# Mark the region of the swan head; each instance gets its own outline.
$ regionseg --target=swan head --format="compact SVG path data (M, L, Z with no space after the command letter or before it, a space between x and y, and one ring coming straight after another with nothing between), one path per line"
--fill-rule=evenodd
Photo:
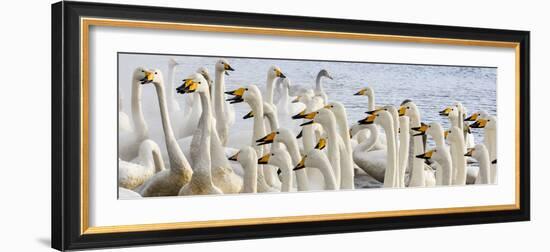
M215 68L217 72L222 72L226 75L229 75L228 71L234 71L234 70L226 59L221 59L216 62Z
M283 167L290 167L291 159L289 154L286 150L282 149L274 149L269 153L265 154L265 155L258 159L258 164L268 164L272 165L277 166L280 168Z
M354 95L359 96L367 96L372 97L372 96L374 92L372 88L370 87L366 87L359 90L359 91L354 94Z
M327 141L325 138L319 138L319 140L315 147L313 148L315 149L322 150L326 147Z
M435 153L437 153L437 150L435 149L431 149L433 150L429 150L422 154L418 155L416 155L416 158L427 159L425 160L431 159L433 158Z
M444 116L451 118L458 118L459 114L459 108L455 106L450 106L448 107L447 107L441 111L439 111L439 115Z
M206 67L199 67L196 72L197 73L201 74L208 83L210 86L212 82L211 74L210 76L210 74Z
M134 81L138 81L141 84L157 83L161 83L162 81L162 74L159 69L148 69L143 67L139 67L134 70L134 72L133 77Z
M293 139L293 135L291 131L288 129L284 128L280 128L276 130L257 140L256 141L258 146L261 145L269 144L275 142L287 142Z
M209 87L208 83L204 77L200 74L198 73L194 73L183 80L183 84L176 88L177 93L181 93L181 94L198 92L199 93L208 93L209 91Z
M470 125L471 128L479 128L492 129L496 129L497 119L495 116L489 116L485 118L480 118Z
M308 125L314 123L318 123L322 125L327 125L331 123L333 121L335 121L334 114L329 110L325 108L321 108L320 110L308 113L303 115L302 119L311 119L311 121L304 122L299 126L303 126ZM294 115L297 116L299 115Z
M301 161L293 168L294 171L306 168L307 167L314 167L319 168L324 165L325 165L330 162L327 159L325 154L321 150L317 149L312 149L312 150L302 157Z
M489 116L487 112L485 111L479 111L472 114L468 117L465 118L464 121L475 121L479 119L485 118Z
M344 118L348 117L346 115L345 108L343 104L339 102L334 101L329 103L324 107L324 108L328 109L334 113L338 118Z
M329 79L333 80L333 78L330 74L326 69L322 69L318 74L318 77L325 77Z
M415 115L419 115L418 109L415 103L412 101L408 99L407 99L402 102L398 111L398 115L401 116L407 116L412 117Z
M254 85L250 85L245 87L241 87L235 90L225 92L226 94L233 95L233 97L226 99L226 101L230 101L231 104L243 102L243 101L249 103L256 103L260 101L261 101L261 93L259 89Z
M228 159L232 161L237 161L241 163L245 162L243 161L252 160L254 163L257 159L257 155L255 150L250 146L246 146L242 148L237 152L237 153L230 157Z
M463 139L463 132L457 127L455 126L450 129L445 131L444 133L444 137L445 139L449 139L451 141L457 141L455 140Z
M268 77L272 79L279 78L286 78L286 76L278 66L271 66L268 70Z
M472 157L477 160L481 160L479 159L483 156L489 157L488 151L484 144L477 144L472 148L468 148L466 154L465 152L464 156ZM492 162L495 162L496 164L496 160Z
M386 124L393 123L393 119L389 111L382 109L372 112L364 119L358 121L359 124L374 124L372 123L381 124Z

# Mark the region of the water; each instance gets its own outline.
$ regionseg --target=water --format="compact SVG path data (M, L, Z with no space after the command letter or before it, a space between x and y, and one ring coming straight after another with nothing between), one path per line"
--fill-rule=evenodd
M237 58L225 57L236 71L230 73L226 78L226 90L232 90L241 86L253 84L263 89L265 86L267 71L271 65L277 65L292 82L291 94L303 88L312 88L315 84L315 78L320 69L326 69L335 78L332 80L323 78L323 86L330 100L342 102L346 108L350 125L365 117L368 102L366 96L354 96L353 94L363 87L369 86L374 89L376 105L390 105L398 106L404 99L411 99L418 106L423 121L427 123L437 121L447 128L450 124L448 119L439 115L439 111L459 100L464 105L468 113L483 110L496 116L496 68L478 67L415 65L316 61L263 59ZM130 115L131 79L132 72L136 67L157 68L163 72L165 81L168 81L167 64L169 58L173 58L182 64L176 70L175 78L177 85L181 84L181 80L201 66L205 66L213 76L215 63L220 57L207 57L130 54L119 54L119 83L120 93L124 99L123 110ZM162 130L154 88L144 88L143 95L144 112L150 131L151 137L158 143L163 143ZM251 130L252 121L240 119L251 109L245 104L235 104L236 120L232 130ZM482 141L482 132L478 129L472 129L477 143ZM176 95L179 102L183 104L183 96ZM159 144L163 150L165 144Z

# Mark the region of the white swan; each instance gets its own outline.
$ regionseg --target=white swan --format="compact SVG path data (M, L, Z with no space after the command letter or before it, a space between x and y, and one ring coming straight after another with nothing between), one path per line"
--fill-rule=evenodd
M127 161L134 159L138 154L139 147L141 143L148 138L148 128L143 115L141 99L142 93L142 84L152 82L155 76L154 73L142 67L139 67L134 70L132 77L132 88L131 107L133 127L131 127L132 131L119 131L119 141L118 150L120 159Z
M215 83L214 88L213 101L214 115L216 119L216 130L222 144L224 147L227 144L229 128L233 125L235 119L235 115L234 108L228 104L224 101L225 83L225 79L224 75L229 75L227 71L234 71L234 70L225 59L220 59L215 66Z
M470 156L477 160L479 164L479 172L477 177L474 184L493 184L494 182L492 179L490 165L491 167L491 163L489 159L489 154L486 148L483 144L478 144L473 148L469 148L468 151L464 156Z
M496 162L497 158L497 144L496 140L497 136L497 117L493 116L488 116L485 118L481 118L475 121L470 127L473 128L480 128L484 129L484 138L483 142L489 153L489 157L491 161L491 169L490 173L491 177L491 183L496 183L497 177L497 166Z
M271 104L274 104L274 87L276 78L286 78L286 77L278 66L271 66L268 70L267 74L266 87L266 94L265 101Z
M342 168L342 157L347 158L348 155L344 152L346 151L341 138L336 129L336 120L333 113L329 109L323 108L315 112L311 112L303 116L303 118L312 120L301 124L302 126L307 125L314 123L318 123L322 125L327 134L327 147L328 157L335 174L336 182L338 188L341 188L341 170L350 168L348 167ZM349 162L344 163L349 165ZM349 184L349 181L345 182Z
M134 191L121 187L119 187L118 190L118 198L121 199L137 199L142 198L141 195Z
M410 170L410 177L408 185L410 187L418 187L431 186L435 185L435 178L432 170L426 166L423 160L414 157L418 155L422 155L425 151L424 136L415 134L414 130L410 130L411 137L408 167ZM404 100L402 103L398 112L400 116L408 116L410 120L410 125L411 129L420 127L421 125L420 113L415 103L410 100Z
M206 129L210 130L208 139L212 142L209 143L209 157L211 178L215 186L221 190L224 194L239 193L242 187L242 180L239 176L235 174L225 154L225 150L212 123L213 117L211 102L209 92L209 86L204 83L208 83L201 74L195 73L188 77L183 85L177 89L178 93L197 93L201 102L202 112L201 118L198 126L192 140L190 153L191 157L196 156L203 150L200 147L204 132L202 132L205 127L211 127ZM195 162L198 158L192 158L193 166L195 166Z
M265 164L263 165L269 164L278 167L280 172L281 178L282 179L281 192L290 192L292 188L293 184L293 177L292 170L293 168L291 162L291 158L287 151L280 149L274 149L271 153L267 153L258 160L258 164Z
M295 167L293 170L297 172L306 168L316 168L323 174L323 178L325 182L324 186L324 190L338 190L337 184L334 175L333 170L330 164L330 162L326 156L321 150L317 149L313 149L307 153Z
M359 124L351 128L355 131L358 131L357 135L358 145L353 150L353 159L357 166L378 181L384 181L387 160L386 159L386 149L373 150L378 141L379 135L378 127L374 124Z
M280 143L284 144L290 155L292 160L292 163L295 164L299 163L301 159L298 143L296 139L290 130L283 128L279 128L274 131L263 137L257 140L258 145L262 145L271 143L275 144ZM305 191L309 190L309 184L307 174L304 170L296 170L297 185L299 191Z
M399 118L399 122L398 137L399 141L398 154L399 152L398 159L398 187L404 188L406 183L405 180L406 169L407 169L410 150L410 135L409 131L410 127L410 118L407 116L401 116Z
M287 123L292 123L291 116L296 114L302 111L306 108L306 105L302 103L293 103L291 98L289 94L291 83L289 78L277 78L277 83L281 82L281 93L278 101L277 102L276 106L278 113L279 118L283 120L283 125L287 125Z
M393 118L389 111L380 110L376 112L371 114L364 119L359 121L360 124L371 124L375 123L381 126L384 130L386 134L387 149L386 160L387 158L384 180L384 187L397 187L398 185L397 177L398 173L398 165L396 143L396 137L394 131Z
M430 150L425 153L421 155L417 155L416 158L423 159L432 159L437 162L438 166L438 170L436 172L436 177L437 185L451 185L452 183L451 162L451 158L449 152L448 147L444 146L436 146L436 149Z
M317 74L316 78L314 91L315 95L321 98L322 98L323 104L327 104L328 102L328 97L324 90L323 91L323 86L321 82L321 80L323 77L333 80L333 77L329 74L327 70L323 69Z
M333 112L336 120L339 134L343 142L345 149L345 156L340 157L347 162L342 166L341 177L342 175L341 182L342 180L341 189L354 189L354 174L353 155L353 151L351 147L350 135L348 129L347 114L344 106L339 102L330 102L324 107Z
M449 147L445 144L443 127L437 122L431 122L429 125L423 124L419 127L413 127L412 130L420 132L415 135L429 135L434 140L436 147L434 150L438 153L436 158L433 159L438 163L436 174L436 185L452 185L453 171L454 167L452 165L451 156ZM447 172L451 173L447 179ZM449 162L447 165L447 159L448 158ZM426 154L427 152L422 154ZM421 155L417 155L417 157Z
M197 151L193 151L191 157L194 165L192 179L180 189L178 195L198 195L223 194L221 190L213 184L211 168L212 166L211 158L211 133L213 130L210 103L210 98L208 94L208 87L205 82L201 85L201 81L207 82L203 79L197 83L192 80L186 80L184 86L184 90L178 90L178 92L194 92L199 90L204 92L198 92L201 96L201 103L204 112L199 122L199 126L196 131L195 136L198 136L199 145Z
M137 190L143 197L152 196L172 196L177 195L181 187L189 182L193 173L193 172L189 164L176 140L171 124L170 117L167 108L165 90L161 70L154 69L156 70L147 70L145 75L149 76L144 84L148 83L152 83L156 89L162 122L164 136L170 164L170 168L157 173L146 181Z
M246 102L251 108L254 114L253 131L251 145L255 145L255 141L266 135L264 119L263 101L260 90L254 85L251 85L246 87L242 87L232 91L227 91L226 94L235 96L226 100L232 104L235 103ZM277 190L267 183L265 176L272 176L269 180L274 180L273 176L272 173L268 173L269 169L265 174L263 166L259 166L258 169L258 174L257 178L258 182L258 192L272 192ZM256 146L255 149L258 156L262 156L265 150L267 153L267 148L264 146Z
M466 159L464 155L465 151L464 134L463 136L462 130L455 126L454 126L449 130L445 131L445 137L449 141L450 147L453 171L453 185L465 185L467 176L467 166Z
M154 141L148 139L142 142L139 149L139 155L131 162L124 161L119 159L118 176L118 186L132 190L143 184L143 182L155 174L165 169L164 163L160 149Z
M237 153L227 159L234 161L238 161L241 165L244 171L243 185L241 193L257 193L257 176L258 172L257 171L258 167L257 162L257 156L256 152L253 148L249 146L244 146L246 147L241 148Z
M368 98L368 108L367 106L368 111L372 111L376 110L375 104L375 100L374 91L371 87L367 87L363 88L354 94L354 95L359 96L367 96Z

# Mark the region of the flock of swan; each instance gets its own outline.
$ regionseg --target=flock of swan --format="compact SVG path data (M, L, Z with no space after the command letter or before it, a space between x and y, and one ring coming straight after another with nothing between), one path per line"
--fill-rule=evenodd
M322 78L333 79L327 70L320 70L312 88L303 91L297 96L290 96L290 80L279 67L273 66L268 69L264 93L255 85L242 86L234 90L225 90L225 76L234 70L226 59L217 60L213 79L206 67L201 67L182 80L175 80L176 61L172 59L168 62L168 82L164 80L162 71L138 66L134 71L131 86L131 116L122 111L119 98L119 149L118 181L120 198L132 198L160 196L251 193L354 189L357 174L362 173L371 177L377 187L399 188L443 185L496 184L496 116L480 111L467 116L465 108L459 101L440 111L439 115L449 119L451 127L445 130L439 122L423 123L419 109L412 100L405 100L399 106L375 104L374 88L367 87L350 94L350 99L365 99L365 118L349 126L345 107L339 101L331 101L323 89ZM166 149L163 154L157 142L149 138L149 131L142 109L142 88L155 87ZM235 120L248 120L254 126L250 132L231 134ZM242 118L236 118L233 106L237 103L245 103L251 110ZM475 143L472 130L482 130L483 142ZM248 142L239 149L229 146L229 142ZM428 137L435 143L435 148L427 149ZM176 99L185 99L184 107Z

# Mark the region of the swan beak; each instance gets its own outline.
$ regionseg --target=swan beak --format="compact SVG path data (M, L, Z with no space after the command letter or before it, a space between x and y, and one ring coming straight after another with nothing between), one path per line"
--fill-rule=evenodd
M303 110L299 113L295 115L292 116L292 119L302 119L304 118L306 114L306 110L305 109Z
M256 140L258 146L268 144L273 143L274 140L276 135L276 132L272 132L260 139Z
M450 132L451 131L447 130L445 131L444 132L444 139L447 139L448 136Z
M487 124L487 120L485 119L479 119L477 120L472 124L468 127L475 128L484 128L486 125Z
M154 77L154 72L148 71L143 71L145 75L144 78L140 79L141 83L141 84L145 84L150 83L153 81Z
M228 64L224 64L224 71L225 69L224 74L228 76L229 76L228 70L229 71L234 71L234 69Z
M491 164L497 164L497 159L496 159L492 161Z
M254 115L253 111L248 112L244 117L243 115L243 119L246 119L254 117Z
M305 122L299 125L302 126L308 125L313 123L313 120L317 114L317 112L310 112L312 113L308 113L303 116L304 119L311 119L311 121Z
M434 150L431 150L423 154L419 155L416 156L416 158L426 159L430 159L432 156L434 152Z
M305 123L300 124L300 126L304 126L309 125L314 123L312 119L311 121L303 122Z
M470 116L464 119L464 121L476 121L478 119L479 115L478 113L475 113Z
M360 96L365 96L366 94L366 90L368 89L364 88L360 90L353 95Z
M293 167L293 171L299 170L305 168L305 160L306 156L304 156L301 160L295 167L294 169Z
M303 128L296 137L298 139L302 138L303 134Z
M335 80L334 79L331 75L327 74L326 77L331 80Z
M300 100L301 96L297 96L293 101L292 99L292 103L298 103Z
M258 160L258 164L268 164L269 159L271 155L269 152L268 154L266 154L259 159Z
M450 113L452 109L451 107L448 107L443 110L439 112L439 115L444 116L448 116Z
M226 99L226 101L230 101L230 104L239 103L244 101L242 97L245 94L243 93L247 90L244 88L239 88L237 89L232 91L228 91L224 93L231 95L234 95L234 97Z
M183 79L184 83L176 89L177 93L178 93L182 94L195 92L198 87L198 83L194 81L191 79Z
M399 116L404 116L406 112L407 108L404 106L400 106L399 110L398 111Z
M419 133L412 135L415 136L425 135L427 131L428 127L428 125L424 123L423 124L422 122L420 127L416 127L410 128L413 130L419 132Z
M471 157L473 153L474 149L475 148L468 148L467 153L463 155L466 156Z
M374 123L376 116L376 114L370 114L370 115L363 119L358 121L359 124L370 124Z
M238 152L232 156L228 158L228 160L235 161L239 160L238 159L238 156L240 152L241 151Z
M378 114L378 112L382 109L377 109L370 111L366 111L365 113L370 115L374 115Z
M315 147L315 149L323 150L326 146L326 139L324 138L320 138L318 142Z
M282 73L283 72L279 69L275 69L276 77L283 78L283 79L287 77Z

